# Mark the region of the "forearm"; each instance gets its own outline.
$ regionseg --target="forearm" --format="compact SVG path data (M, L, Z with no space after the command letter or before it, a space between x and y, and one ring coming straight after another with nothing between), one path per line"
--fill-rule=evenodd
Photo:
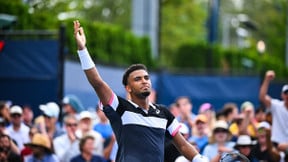
M268 90L268 89L270 82L268 79L264 79L264 80L260 88L259 97L260 101L265 102Z
M90 56L88 51L87 48L85 48L81 50L78 50L78 54L81 64L82 68L84 71L87 78L89 82L92 86L96 92L99 98L103 105L107 105L108 104L110 99L111 99L112 93L112 91L108 85L104 82L99 73L91 57Z

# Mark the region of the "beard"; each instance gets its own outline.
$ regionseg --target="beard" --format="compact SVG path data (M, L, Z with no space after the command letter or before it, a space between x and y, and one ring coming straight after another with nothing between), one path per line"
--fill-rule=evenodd
M146 91L144 92L138 93L136 96L142 99L143 99L147 98L150 94L152 92L148 91Z

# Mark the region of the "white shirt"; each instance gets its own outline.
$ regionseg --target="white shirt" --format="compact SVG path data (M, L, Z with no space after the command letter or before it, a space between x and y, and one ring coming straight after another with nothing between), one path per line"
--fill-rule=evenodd
M55 152L56 155L61 162L70 162L71 159L76 156L80 154L79 145L79 141L77 138L72 144L67 134L64 134L60 136L55 138L53 141L53 144Z
M271 107L270 107L272 115L272 127L271 131L272 135L271 140L278 143L288 142L288 121L287 123L288 117L288 109L285 107L284 102L277 99L272 99L271 102Z
M10 125L7 129L7 131L10 137L14 140L15 140L20 151L21 150L24 148L24 144L28 143L29 141L30 143L29 134L29 127L27 126L23 123L21 123L20 128L18 131L16 131L13 129L13 125Z

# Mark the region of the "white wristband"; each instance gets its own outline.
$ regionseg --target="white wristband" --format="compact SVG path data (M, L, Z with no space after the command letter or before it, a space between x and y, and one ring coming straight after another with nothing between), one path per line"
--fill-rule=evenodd
M209 159L206 157L199 154L197 154L192 160L192 162L209 162Z
M95 65L91 57L90 56L89 52L88 51L86 47L85 49L76 51L78 52L78 54L81 64L81 66L83 70L87 70L92 68L96 66Z

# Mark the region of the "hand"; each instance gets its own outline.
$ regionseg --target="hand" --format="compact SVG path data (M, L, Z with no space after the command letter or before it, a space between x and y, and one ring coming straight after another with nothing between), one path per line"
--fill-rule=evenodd
M71 128L66 128L67 132L67 134L71 142L74 142L77 138L75 134L72 130Z
M80 22L77 20L73 22L74 24L74 36L76 40L78 46L78 50L83 50L85 48L86 44L86 39L83 28L81 27L80 26Z
M275 77L275 72L272 70L270 70L266 72L266 77L265 75L266 79L268 79L270 81L274 79Z

